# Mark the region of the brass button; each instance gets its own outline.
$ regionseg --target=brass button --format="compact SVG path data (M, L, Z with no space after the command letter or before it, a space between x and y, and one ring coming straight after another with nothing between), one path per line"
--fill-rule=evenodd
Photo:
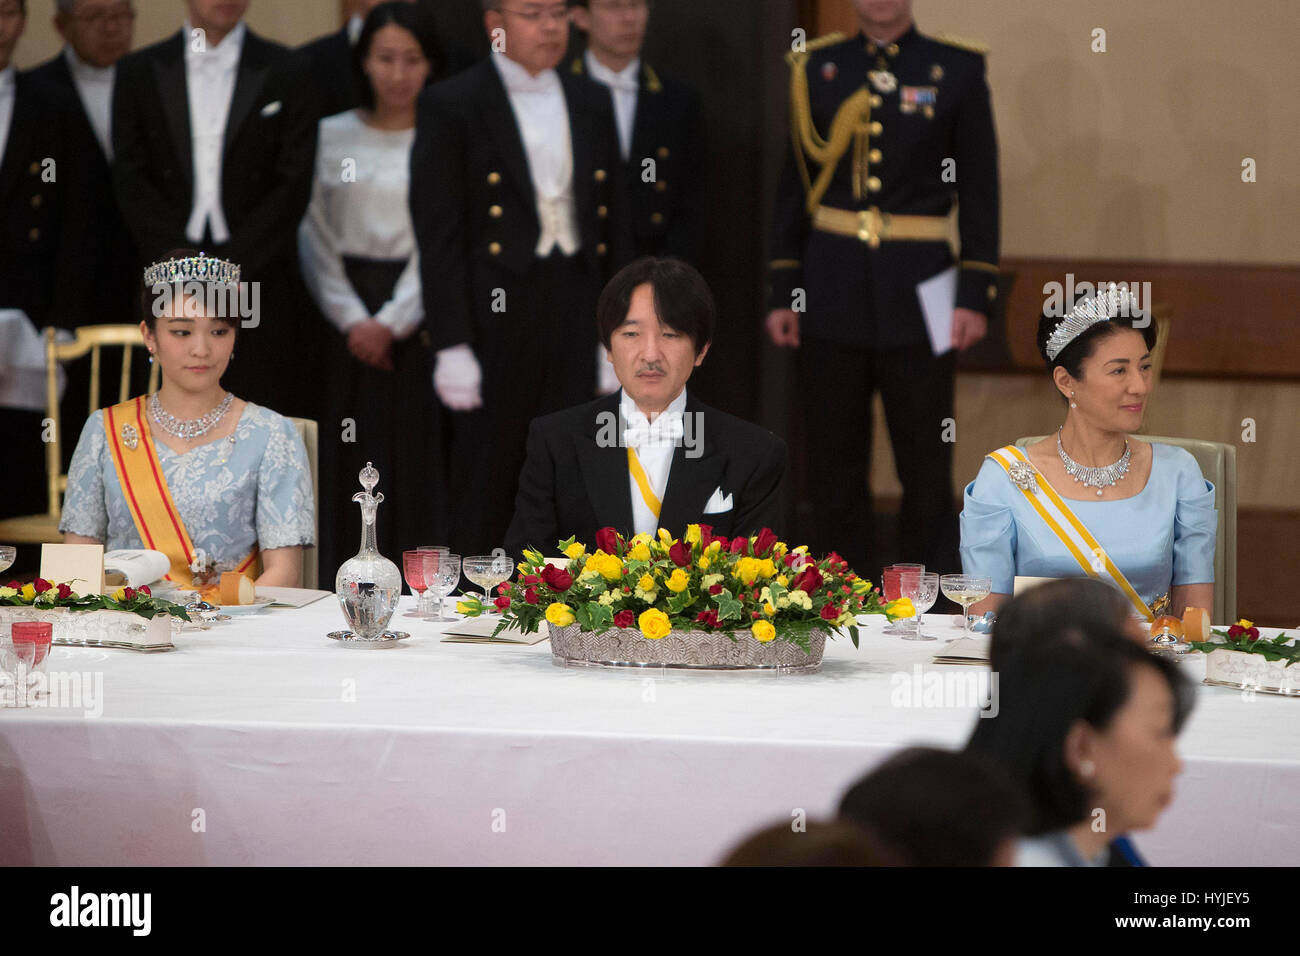
M608 210L606 206L602 205L597 207L597 214L599 218L606 218L608 214Z
M33 242L39 240L40 232L39 228L32 228L29 233L29 240Z
M500 254L502 248L499 242L493 242L489 244L488 249L490 255L495 256Z
M988 298L991 302L997 298L998 291L996 286L990 286L987 293Z
M496 185L500 183L501 177L499 173L494 170L487 175L487 181L489 185Z
M878 108L882 106L883 101L880 95L876 94L872 94L870 98L870 105L874 108Z
M876 54L878 48L874 42L869 42L866 47L868 54L872 55Z
M655 191L662 193L666 191L668 187L668 182L661 180L655 183Z
M40 165L38 161L33 161L29 167L29 172L33 175L39 174L40 169Z
M38 194L31 197L31 206L34 208L39 208L42 202L42 197Z
M873 192L877 192L881 190L881 180L875 176L868 177L867 183L868 189Z
M651 215L651 222L656 225L660 225L664 222L664 218L663 214L659 212L656 212Z
M895 43L891 43L887 48L886 52L890 57L894 57L898 55L899 51L899 46Z
M880 135L883 131L883 124L879 121L872 121L870 128L871 135L876 136Z
M880 149L877 148L873 148L868 155L869 162L878 163L882 160L883 155Z
M501 206L497 205L492 205L489 209L489 216L495 219L501 218L503 211Z
M657 150L657 157L666 159L670 156L670 152L669 148L664 146L660 146Z
M597 169L594 173L594 177L595 181L600 182L605 181L607 175L605 169Z
M596 245L596 253L599 255L604 255L606 252L606 246L603 242Z

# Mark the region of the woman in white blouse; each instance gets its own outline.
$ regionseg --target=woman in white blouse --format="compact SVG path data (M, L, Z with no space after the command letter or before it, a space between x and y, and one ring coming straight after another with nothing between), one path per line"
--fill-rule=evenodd
M305 284L336 334L329 334L331 413L322 424L321 467L323 495L333 501L345 501L355 489L357 472L369 460L379 471L391 504L379 510L378 544L388 554L417 547L441 529L435 519L438 433L420 285L416 243L408 207L409 155L415 132L416 99L435 73L439 60L433 24L420 5L390 1L374 7L366 17L354 51L363 93L363 106L320 120L312 198L298 235ZM343 508L322 508L322 570L327 576L354 547L356 516ZM332 527L325 526L328 515L337 515Z

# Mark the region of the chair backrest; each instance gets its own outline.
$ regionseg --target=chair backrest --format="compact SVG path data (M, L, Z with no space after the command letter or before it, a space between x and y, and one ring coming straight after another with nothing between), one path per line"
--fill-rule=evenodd
M1173 445L1187 450L1195 459L1204 477L1214 485L1217 515L1213 617L1215 621L1232 622L1237 619L1236 599L1237 585L1237 495L1236 448L1230 444L1198 439L1134 435L1139 440ZM1024 447L1040 440L1043 436L1019 438L1014 444Z
M319 528L320 524L318 466L318 423L312 419L290 418L303 441L308 456L312 485L314 529L314 539L317 543L316 547L303 549L302 569L303 575L303 586L309 588L319 588Z
M67 486L67 475L62 473L62 434L58 382L59 363L79 358L89 353L91 358L88 415L104 405L101 393L101 349L105 346L122 347L122 355L118 392L114 404L124 402L130 397L131 368L134 350L146 347L138 326L125 324L78 327L73 342L62 343L56 342L56 330L52 327L45 329L47 368L47 415L53 427L50 441L46 443L46 460L48 491L48 514L57 521L61 510L61 497ZM150 370L148 391L156 391L159 380L159 367L155 363Z

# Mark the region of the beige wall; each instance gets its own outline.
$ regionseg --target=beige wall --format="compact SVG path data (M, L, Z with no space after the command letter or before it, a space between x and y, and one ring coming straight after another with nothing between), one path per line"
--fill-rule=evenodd
M246 21L253 30L266 38L289 45L297 45L338 28L340 21L340 0L252 0ZM20 69L28 68L49 58L61 49L62 41L52 23L55 6L54 0L27 0L28 12L26 29L15 54L15 65ZM134 47L139 48L160 40L175 32L183 22L186 11L184 0L132 0L136 13Z
M1300 181L1292 175L1300 146L1300 64L1294 45L1300 21L1294 5L1266 0L1087 0L914 0L914 16L923 33L950 33L980 40L990 47L989 69L1001 149L1003 200L1003 255L1251 263L1300 262ZM823 28L851 25L850 0L821 0ZM1258 182L1241 182L1241 162L1246 156L1256 159ZM1107 53L1091 53L1093 28L1106 29Z

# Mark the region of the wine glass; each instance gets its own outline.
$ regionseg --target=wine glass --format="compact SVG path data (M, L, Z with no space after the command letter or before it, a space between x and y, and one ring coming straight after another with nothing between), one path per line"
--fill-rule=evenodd
M402 553L403 570L406 582L413 592L418 595L415 607L403 616L408 617L424 618L428 615L424 607L424 597L427 586L425 579L425 568L426 552L415 550L409 550Z
M443 607L445 599L455 588L459 582L462 568L462 557L448 552L424 552L424 576L431 598L436 597L438 601L436 611L431 610L431 616L427 619L432 622L445 623L457 621L459 619L444 614Z
M906 640L935 640L934 635L924 636L920 630L922 614L935 605L939 590L939 574L934 572L905 571L900 575L900 594L911 601L915 610L915 623L913 628L901 636Z
M417 606L420 613L427 617L432 617L434 613L433 602L435 595L430 590L421 596ZM416 549L424 554L435 553L450 554L450 548L444 545L442 546L420 546ZM426 566L425 575L428 579L433 572Z
M898 563L886 567L882 572L881 581L882 595L886 602L897 600L901 595L899 583L899 577L904 571L924 572L924 565L915 563ZM896 622L889 622L884 628L883 633L893 636L900 636L908 633L908 628L903 624Z
M970 606L987 597L991 591L991 578L973 575L959 574L946 574L941 577L940 586L944 595L963 607L963 632L966 637L970 637Z
M509 580L513 567L511 558L498 548L492 555L466 557L463 562L464 574L469 580L483 588L482 603L489 606L491 602L491 591L498 585Z
M10 568L13 564L16 558L16 547L8 545L0 545L0 573L2 573Z
M11 638L6 649L6 669L13 675L15 686L15 703L19 706L24 706L28 703L32 685L37 684L36 695L39 695L39 676L43 671L52 645L52 622L14 622L11 626Z

